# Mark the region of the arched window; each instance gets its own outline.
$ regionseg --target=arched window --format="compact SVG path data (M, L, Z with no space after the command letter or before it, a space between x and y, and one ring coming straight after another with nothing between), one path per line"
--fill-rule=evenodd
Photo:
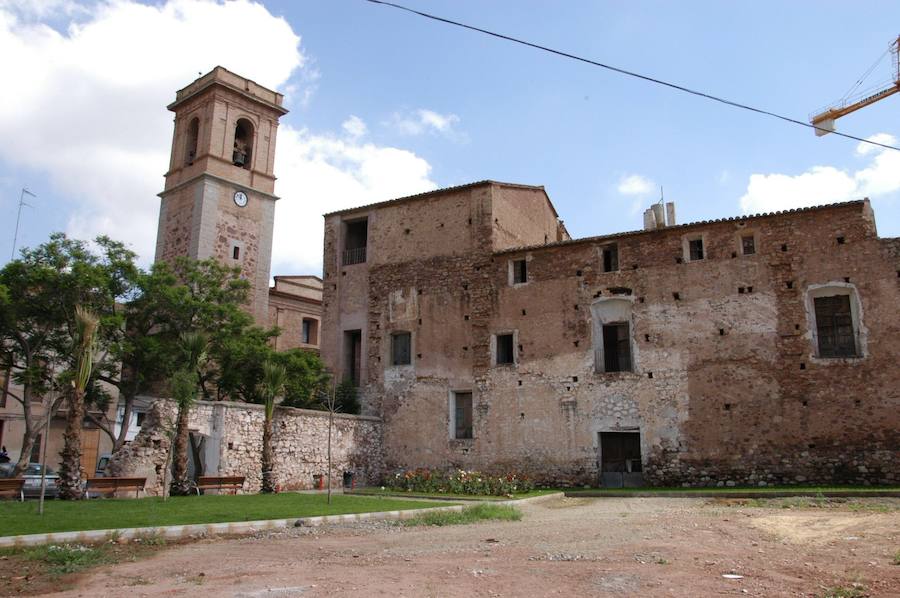
M253 125L249 120L241 118L237 121L235 129L233 155L233 164L249 170L251 165L253 138Z
M191 120L189 124L186 138L185 157L185 165L192 165L196 157L197 151L199 132L199 118L196 117Z

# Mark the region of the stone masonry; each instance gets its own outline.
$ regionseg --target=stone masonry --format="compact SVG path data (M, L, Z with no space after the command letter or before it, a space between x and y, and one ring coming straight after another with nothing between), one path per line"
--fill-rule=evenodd
M878 238L869 201L696 223L582 239L570 240L542 188L485 181L326 215L325 233L322 355L330 369L346 377L356 358L364 392L364 412L383 417L385 471L420 466L515 470L547 482L597 484L605 467L600 438L620 432L639 435L640 458L629 466L655 485L884 484L900 481L900 241ZM852 308L854 354L841 358L820 356L814 301L818 297L845 296ZM604 323L625 322L631 365L626 371L604 371ZM367 220L366 262L351 264L342 259L347 225ZM455 397L472 395L471 438L455 438ZM411 337L410 362L394 365L391 346L396 334ZM512 335L513 364L498 363L497 343L503 335ZM512 273L520 260L527 264L527 282L515 283ZM610 269L604 254L614 247L618 263ZM350 345L359 329L359 358ZM691 257L695 244L704 251Z
M205 475L237 475L246 476L244 492L259 492L261 485L261 454L264 413L262 406L230 402L198 402L192 410L189 425L194 437L203 437L202 461ZM314 489L314 475L327 479L327 452L328 412L279 407L275 409L273 443L276 460L275 475L282 490ZM345 473L352 473L356 485L378 483L381 478L381 422L373 417L336 414L332 434L332 488L341 488ZM146 492L151 495L160 495L162 487L161 477L169 448L169 432L175 420L176 408L172 401L158 399L153 404L137 438L117 453L110 464L110 475L147 477Z

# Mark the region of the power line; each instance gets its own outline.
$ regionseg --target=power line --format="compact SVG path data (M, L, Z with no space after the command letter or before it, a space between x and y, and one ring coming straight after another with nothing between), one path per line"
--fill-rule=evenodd
M365 0L371 3L387 6L414 14L429 19L474 31L560 56L606 69L618 73L667 87L686 93L737 108L778 119L790 123L812 129L829 133L860 142L900 152L900 147L893 146L852 135L822 128L812 124L773 112L737 102L683 86L576 55L506 35L413 9L397 4L381 0Z

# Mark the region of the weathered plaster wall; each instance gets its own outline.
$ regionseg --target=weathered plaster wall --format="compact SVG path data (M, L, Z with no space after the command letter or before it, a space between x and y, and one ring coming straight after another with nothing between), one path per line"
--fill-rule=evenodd
M900 480L900 375L896 368L900 354L900 321L896 308L900 299L900 266L895 243L877 238L867 202L739 220L719 221L541 247L492 253L490 230L466 252L368 266L366 410L385 417L385 469L426 465L522 470L549 481L596 483L598 476L598 432L639 427L645 478L656 484L886 483ZM816 358L805 293L812 285L849 284L859 296L867 354L859 359ZM590 305L607 297L628 297L632 302L633 372L595 373ZM450 397L453 390L474 392L474 440L450 439ZM514 366L491 366L491 334L516 332L518 361ZM389 333L398 330L413 332L413 365L389 366ZM508 260L529 257L529 283L509 286ZM684 259L685 236L704 236L706 259L694 263ZM611 241L618 244L620 270L603 273L600 249ZM399 293L416 295L416 303L396 318L392 303ZM740 250L741 235L754 234L757 253L745 257ZM326 326L341 326L341 315L326 307Z
M261 455L264 414L262 406L225 402L198 402L191 412L189 427L192 432L206 437L203 458L205 475L241 475L246 477L244 492L258 492L261 486ZM275 410L273 430L273 447L275 455L275 476L282 490L310 489L314 487L314 475L327 475L327 452L328 414L324 412L280 407ZM353 472L356 485L377 483L381 478L381 449L382 433L380 420L371 417L336 414L332 434L332 487L341 487L343 472ZM169 441L166 431L174 422L176 410L174 403L164 400L157 400L136 439L115 456L110 466L111 475L147 476L147 494L159 493Z

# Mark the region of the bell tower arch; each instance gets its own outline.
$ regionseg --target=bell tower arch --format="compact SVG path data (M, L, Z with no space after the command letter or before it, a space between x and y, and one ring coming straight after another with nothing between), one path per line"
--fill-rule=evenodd
M176 93L176 100L167 107L175 116L169 169L165 176L165 188L159 195L161 202L155 260L169 261L178 256L187 256L196 259L215 258L225 264L241 267L242 275L251 283L251 295L247 308L258 324L266 325L268 317L268 297L275 204L278 198L274 194L274 159L277 128L280 117L288 112L283 107L283 95L263 87L222 67L217 67Z

